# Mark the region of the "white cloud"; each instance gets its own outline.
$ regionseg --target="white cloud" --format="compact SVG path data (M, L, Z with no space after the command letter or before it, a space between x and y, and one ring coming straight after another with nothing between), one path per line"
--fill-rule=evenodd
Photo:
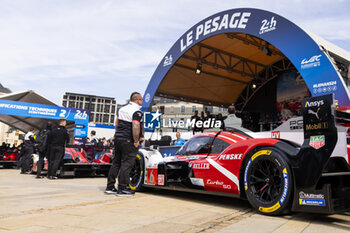
M14 91L20 91L26 89L33 89L59 103L62 95L65 91L86 92L99 95L114 96L121 102L128 98L129 92L135 89L143 92L159 62L177 39L187 30L197 22L215 13L232 8L247 7L259 8L275 12L287 18L301 26L327 39L343 45L349 44L346 49L350 50L350 29L349 7L346 1L334 1L318 0L301 1L297 0L283 1L270 0L262 1L255 0L249 1L218 0L170 1L158 0L152 1L64 0L43 1L35 0L27 1L11 0L0 2L0 82Z

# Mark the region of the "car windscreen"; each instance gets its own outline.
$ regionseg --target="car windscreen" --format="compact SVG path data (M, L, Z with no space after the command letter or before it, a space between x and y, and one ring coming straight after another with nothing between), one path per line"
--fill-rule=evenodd
M207 136L204 136L200 137L195 137L191 139L182 146L176 154L177 155L183 155L202 154L208 154L209 152L211 141L213 138L214 137Z

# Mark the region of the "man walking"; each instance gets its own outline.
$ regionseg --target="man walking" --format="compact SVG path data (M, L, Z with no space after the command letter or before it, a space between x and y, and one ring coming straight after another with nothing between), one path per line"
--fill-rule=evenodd
M60 119L59 122L59 126L56 128L50 131L48 135L48 142L50 145L49 165L48 168L48 178L51 179L57 179L57 175L56 174L60 163L64 155L65 150L65 146L69 141L69 135L65 127L66 125L66 120L64 119Z
M132 196L134 193L129 187L130 178L129 177L130 172L134 164L140 141L141 134L143 113L140 110L143 100L141 94L137 92L133 92L130 97L130 103L119 110L118 117L116 121L115 146L115 155L109 173L107 183L107 187L105 191L106 194L112 194L114 193L118 196ZM117 175L118 177L118 190L114 187Z

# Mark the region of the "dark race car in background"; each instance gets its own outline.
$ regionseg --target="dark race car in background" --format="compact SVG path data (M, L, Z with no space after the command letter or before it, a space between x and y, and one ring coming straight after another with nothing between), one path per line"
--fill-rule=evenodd
M253 133L247 134L241 131L232 131L204 132L193 137L172 156L162 157L162 151L155 149L141 149L137 155L136 162L130 176L130 187L137 191L147 187L202 193L235 197L247 199L253 207L260 213L268 215L275 215L290 211L309 212L329 214L350 210L350 168L348 159L346 137L346 127L334 124L338 121L349 122L349 114L343 113L341 118L335 116L333 106L333 95L303 99L303 131L296 132L296 136L304 139L302 144L280 138L255 138ZM317 117L310 112L318 112Z

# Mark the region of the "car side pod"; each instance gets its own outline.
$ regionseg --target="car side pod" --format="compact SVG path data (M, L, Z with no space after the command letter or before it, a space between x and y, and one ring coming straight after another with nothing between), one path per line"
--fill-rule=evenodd
M292 211L331 214L350 210L350 169L348 164L340 162L333 162L337 159L343 159L339 157L330 158L338 141L338 133L335 121L335 117L333 103L333 94L321 96L303 99L302 107L303 111L304 142L298 154L290 157L290 161L294 178L294 194L292 207ZM348 146L345 143L344 147Z

